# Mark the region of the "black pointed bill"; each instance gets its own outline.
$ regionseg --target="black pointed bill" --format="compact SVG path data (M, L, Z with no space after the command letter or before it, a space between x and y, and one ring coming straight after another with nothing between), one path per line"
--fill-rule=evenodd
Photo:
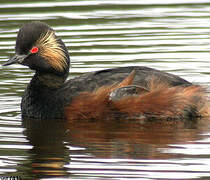
M11 58L5 63L1 66L6 66L17 63L20 64L21 64L28 55L19 55L17 54Z

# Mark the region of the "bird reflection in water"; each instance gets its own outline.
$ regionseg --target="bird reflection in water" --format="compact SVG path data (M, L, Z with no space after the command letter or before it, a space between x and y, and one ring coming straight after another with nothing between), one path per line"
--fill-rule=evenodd
M68 174L64 165L70 162L70 158L68 150L65 146L64 142L65 132L64 120L42 120L28 119L24 119L23 125L26 129L25 134L30 143L34 147L30 151L29 163L25 164L28 170L29 171L23 174L28 174L28 177L38 178L51 177L64 177Z
M200 134L208 130L207 124L210 122L210 118L201 119L195 119L191 121L162 121L148 122L141 124L137 122L127 123L121 121L117 122L110 122L106 123L102 122L85 122L80 121L69 125L69 130L68 141L72 146L76 146L85 147L88 152L99 158L112 158L135 159L164 159L169 158L176 157L177 154L172 154L162 153L159 148L168 148L170 144L184 144L191 143L204 137Z
M72 155L82 159L84 159L84 155L90 155L94 158L105 158L109 159L113 158L130 159L164 159L173 158L181 155L173 153L165 153L160 151L161 148L170 148L169 144L187 144L203 138L201 134L207 131L210 119L205 118L201 119L195 119L191 121L155 121L140 123L134 120L127 123L124 121L112 122L88 121L80 120L72 122L68 122L61 120L43 120L25 119L23 125L26 129L25 134L30 143L34 147L29 151L30 156L27 162L24 166L27 167L24 171L25 176L36 178L53 177L70 177L74 175L71 171L71 161ZM80 150L72 150L71 147L79 147L84 149ZM87 166L88 166L88 162L84 162ZM64 166L68 164L68 168Z

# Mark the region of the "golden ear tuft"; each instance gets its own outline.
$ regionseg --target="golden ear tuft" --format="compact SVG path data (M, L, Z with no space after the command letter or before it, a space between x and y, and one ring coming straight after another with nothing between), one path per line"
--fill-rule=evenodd
M48 61L49 64L55 69L59 71L63 71L67 65L65 54L64 50L58 42L53 31L49 31L41 35L39 39L37 40L36 45L40 49L39 54Z

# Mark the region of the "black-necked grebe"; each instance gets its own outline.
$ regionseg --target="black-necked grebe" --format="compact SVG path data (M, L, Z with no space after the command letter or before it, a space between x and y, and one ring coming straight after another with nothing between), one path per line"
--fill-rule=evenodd
M16 55L3 65L4 66L16 63L24 65L35 71L35 74L24 93L21 104L22 116L27 117L44 119L55 118L66 118L70 120L81 119L116 119L120 117L129 118L146 118L169 119L179 119L196 117L210 114L205 89L199 85L194 85L178 76L156 70L151 68L138 66L130 67L122 67L87 73L73 79L66 81L69 71L70 61L69 54L65 45L61 39L55 35L54 30L44 23L38 22L32 22L22 26L18 33L15 50Z

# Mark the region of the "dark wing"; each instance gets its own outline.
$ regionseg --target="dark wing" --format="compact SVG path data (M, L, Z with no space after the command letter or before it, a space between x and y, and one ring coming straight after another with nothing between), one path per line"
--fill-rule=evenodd
M128 76L134 69L136 73L133 84L136 85L140 86L146 89L147 89L150 84L152 80L155 81L168 84L170 86L187 86L191 85L191 83L183 79L178 76L161 71L146 67L140 66L131 66L129 67L122 67L110 69L107 69L99 71L87 73L73 79L68 80L64 85L62 89L60 89L58 93L66 94L61 96L66 98L65 99L69 102L69 98L76 96L78 93L86 91L92 91L102 86L107 85L115 84L120 82Z

